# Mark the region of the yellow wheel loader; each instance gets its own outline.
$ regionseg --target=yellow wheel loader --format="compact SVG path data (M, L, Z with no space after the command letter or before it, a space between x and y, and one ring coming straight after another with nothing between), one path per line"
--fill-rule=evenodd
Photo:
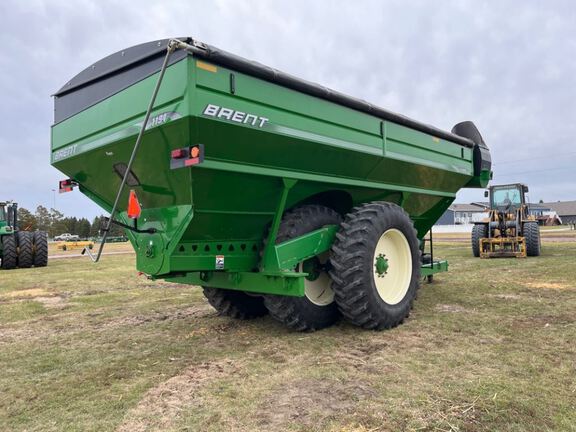
M522 184L493 185L485 193L485 197L490 197L490 207L488 211L488 217L474 225L471 236L473 253L475 257L487 258L500 257L516 257L539 256L541 248L539 227L535 217L530 215L525 195L528 191L528 186Z

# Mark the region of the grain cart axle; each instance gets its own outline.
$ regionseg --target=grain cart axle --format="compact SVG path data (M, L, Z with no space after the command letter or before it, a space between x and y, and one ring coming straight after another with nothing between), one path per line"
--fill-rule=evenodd
M295 330L313 330L331 325L341 315L364 328L381 329L396 326L408 316L421 278L447 269L446 261L421 261L422 239L463 187L486 187L491 175L490 153L472 122L459 123L450 133L247 60L190 38L156 41L132 47L106 57L78 74L55 94L55 120L52 129L52 164L68 176L64 184L78 186L79 190L111 214L110 222L123 226L136 252L137 269L150 277L201 286L209 302L222 314L245 319L268 314Z

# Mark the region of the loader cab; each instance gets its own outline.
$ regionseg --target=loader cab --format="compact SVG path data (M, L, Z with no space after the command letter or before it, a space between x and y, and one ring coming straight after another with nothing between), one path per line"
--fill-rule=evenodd
M501 211L506 210L517 209L526 204L525 193L528 193L528 186L521 184L509 184L507 185L503 185L491 186L489 190L490 202L490 209L501 210ZM488 197L488 191L486 191L485 196Z

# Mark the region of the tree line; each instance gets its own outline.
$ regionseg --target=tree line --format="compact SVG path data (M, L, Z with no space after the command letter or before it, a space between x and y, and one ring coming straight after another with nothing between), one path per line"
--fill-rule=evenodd
M33 231L38 230L47 232L50 238L65 233L77 235L81 238L99 237L101 226L104 226L104 216L96 216L91 223L87 218L79 218L66 216L59 211L52 208L48 209L43 206L38 206L34 213L24 208L18 208L18 225L20 230ZM124 235L124 229L116 225L112 225L109 236L120 236Z

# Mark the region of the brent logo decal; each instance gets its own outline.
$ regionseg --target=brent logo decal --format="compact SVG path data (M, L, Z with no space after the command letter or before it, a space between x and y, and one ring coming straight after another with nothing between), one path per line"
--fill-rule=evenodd
M238 123L245 124L261 128L270 120L264 117L227 108L211 104L208 104L203 111L203 115L231 121Z
M53 155L53 162L56 162L63 159L67 158L76 154L76 151L78 146L77 144L73 144L73 145L65 147L65 148L55 151Z

